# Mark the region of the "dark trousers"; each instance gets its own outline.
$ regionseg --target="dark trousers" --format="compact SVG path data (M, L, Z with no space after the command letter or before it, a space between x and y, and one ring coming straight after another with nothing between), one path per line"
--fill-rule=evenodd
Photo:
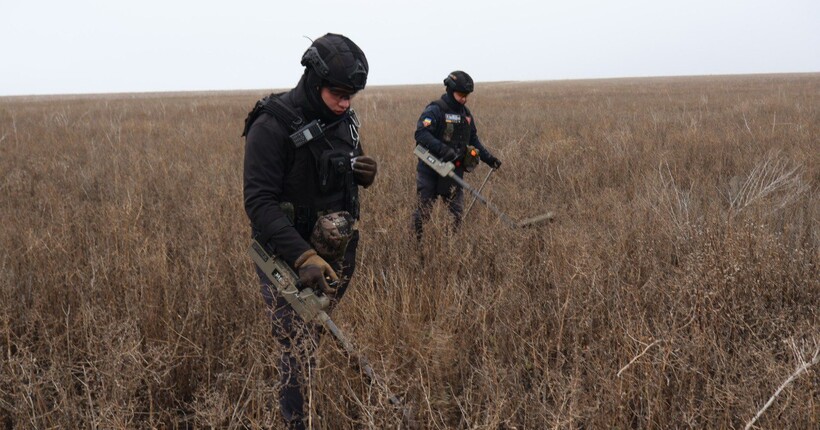
M278 365L280 376L279 398L280 410L288 429L303 429L306 425L305 397L304 390L309 384L307 375L314 363L313 355L323 329L318 323L303 321L283 298L279 296L263 273L257 267L257 272L261 281L261 292L269 310L272 322L272 333L279 343L282 351ZM360 238L357 230L350 241L342 260L331 264L342 277L339 288L331 298L331 308L326 310L329 314L334 306L344 295L355 269L356 249Z
M460 227L463 211L463 189L453 179L442 177L433 170L421 165L417 170L416 188L418 200L416 209L413 215L413 224L416 235L416 238L420 240L423 232L423 223L429 219L433 204L438 198L442 198L454 218L454 223L456 228ZM457 170L456 172L460 177L464 174Z

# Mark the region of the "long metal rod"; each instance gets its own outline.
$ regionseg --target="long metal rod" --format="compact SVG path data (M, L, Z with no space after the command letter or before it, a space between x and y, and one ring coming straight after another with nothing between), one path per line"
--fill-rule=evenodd
M517 223L508 216L492 203L488 201L474 188L453 172L447 175L454 180L465 189L469 191L481 202L496 214L508 227L515 228L517 227Z
M522 137L518 140L508 145L501 149L502 157L510 147L520 144L524 139L530 131L526 131ZM491 168L485 177L481 185L478 189L479 194L481 192L488 181L491 175L496 169ZM474 197L464 214L465 219L476 200L476 197Z
M478 194L482 191L484 187L487 183L491 175L495 170L496 169L490 168L490 170L485 177L481 185L478 189ZM466 218L467 215L470 211L474 204L477 199L474 195L472 200L465 211L462 218Z
M388 399L390 403L396 406L401 406L402 402L387 386L375 373L368 359L358 351L353 346L342 333L340 329L335 324L323 310L319 315L318 318L322 323L333 335L346 351L348 355L357 359L360 368L363 374L368 378L369 382L379 384L388 395Z

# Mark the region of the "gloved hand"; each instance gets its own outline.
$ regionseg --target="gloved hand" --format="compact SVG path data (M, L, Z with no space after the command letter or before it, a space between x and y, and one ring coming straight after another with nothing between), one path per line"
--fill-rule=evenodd
M440 150L439 158L444 162L454 161L457 157L457 152L456 154L455 150L448 146L443 146L441 152Z
M499 169L502 163L499 159L492 155L489 155L487 158L486 164L488 164L491 168L495 169Z
M338 276L330 265L312 249L309 249L296 259L294 266L298 271L299 280L303 289L309 287L315 290L320 290L327 295L332 294L336 292L336 288L329 285L326 279L327 277L334 283L339 280Z
M369 156L361 155L362 156L355 157L352 166L352 168L356 182L360 185L366 188L370 186L374 181L377 171L377 163L375 159Z

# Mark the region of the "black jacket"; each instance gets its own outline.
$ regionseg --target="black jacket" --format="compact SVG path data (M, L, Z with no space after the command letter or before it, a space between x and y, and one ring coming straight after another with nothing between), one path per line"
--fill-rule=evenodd
M310 248L309 235L318 211L354 210L350 206L353 200L358 212L357 185L351 173L336 179L330 191L321 189L319 178L319 160L332 149L350 156L362 155L362 149L354 139L350 128L353 121L348 117L326 130L323 136L296 149L289 136L292 132L287 123L267 113L262 113L249 128L246 139L243 176L244 182L244 205L256 237L269 246L291 266L298 257ZM301 116L307 123L318 117L307 98L304 77L298 86L282 96L281 100ZM295 210L288 214L283 208L283 202L289 202Z

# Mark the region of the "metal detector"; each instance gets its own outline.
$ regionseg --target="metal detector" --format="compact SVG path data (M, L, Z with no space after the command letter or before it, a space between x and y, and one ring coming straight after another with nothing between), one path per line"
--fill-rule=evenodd
M329 330L333 337L349 356L355 358L362 373L368 380L383 389L390 403L399 409L402 416L402 422L407 426L412 428L415 424L413 408L392 392L384 380L377 375L366 357L355 348L351 342L331 319L326 311L330 303L329 298L321 293L310 288L300 288L298 277L286 262L276 255L270 254L265 249L258 241L253 239L248 251L254 262L265 275L274 287L279 295L284 298L299 316L306 322L316 321Z
M444 162L435 156L426 148L417 144L414 150L414 154L428 166L441 176L451 178L463 188L472 193L475 198L486 206L498 216L504 224L511 228L519 228L532 225L546 221L550 221L554 218L554 214L550 212L523 220L519 221L514 220L493 204L485 199L480 192L466 182L455 173L455 165L451 162ZM490 174L488 174L484 181L485 185L489 178Z

